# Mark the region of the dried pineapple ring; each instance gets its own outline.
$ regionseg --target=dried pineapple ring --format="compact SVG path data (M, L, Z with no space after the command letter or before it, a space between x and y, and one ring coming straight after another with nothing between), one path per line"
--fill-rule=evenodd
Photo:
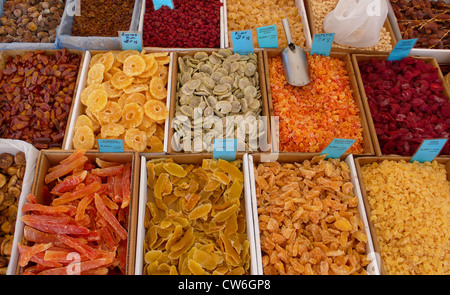
M159 66L157 70L154 74L155 76L159 78L163 81L165 85L167 85L168 79L168 68L164 66Z
M106 124L110 123L114 123L120 120L120 119L122 115L122 109L118 103L110 101L108 101L106 105L99 113L100 124L101 123Z
M124 73L129 77L138 76L144 72L146 68L146 64L144 59L139 55L134 55L127 57L124 63L123 68Z
M155 57L154 56L150 54L151 55L146 55L142 56L146 64L145 72L146 71L147 71L153 68L154 68L156 61Z
M113 137L116 138L121 135L125 132L125 128L123 125L115 123L109 123L111 124L107 124L101 127L101 137L105 138L109 137Z
M92 56L89 64L89 68L93 68L91 67L98 62L98 61L102 56L102 54L100 53Z
M122 89L132 84L134 80L134 78L130 77L128 77L125 73L121 71L114 74L111 80L112 86L118 89Z
M166 119L169 114L169 112L166 106L163 102L155 100L150 100L145 103L144 107L144 111L147 116L151 119L155 121L163 120Z
M145 132L135 128L131 128L131 129L126 130L124 139L125 143L127 146L135 151L139 152L143 152L145 149L147 145L147 141L146 134Z
M93 112L98 112L102 110L106 105L107 101L108 100L106 91L103 89L96 89L98 90L93 90L89 95L86 103L87 107L87 109Z
M73 140L73 147L76 149L83 149L88 150L93 148L94 146L95 141L95 137L92 129L87 126L80 126L75 132Z
M147 102L145 95L141 93L133 93L126 97L125 101L125 105L126 104L134 102L137 103L142 107L144 107L146 100Z
M117 55L117 61L121 62L119 63L124 63L124 62L129 56L136 55L140 55L140 53L136 50L126 50L119 52Z
M85 87L81 93L80 99L82 103L82 104L87 105L87 102L89 95L93 90L104 89L104 85L102 84L91 84L92 85L88 85L86 88Z
M111 81L109 81L102 84L103 85L109 99L112 98L116 98L120 97L120 96L123 92L123 90L115 88L112 84Z
M147 91L148 89L148 85L144 84L140 84L134 83L133 84L129 86L124 88L123 90L126 94L130 94Z
M151 153L158 153L163 152L164 148L163 142L158 137L154 136L151 136L147 138L147 151Z
M104 77L105 67L104 65L100 63L96 63L90 68L88 72L87 83L89 85L93 84L97 84L102 83Z
M156 125L155 121L151 120L149 117L144 114L143 120L142 120L141 124L140 124L136 127L142 131L147 131L147 129L149 129L151 125L155 123L155 127Z
M130 129L128 128L133 128L139 126L142 122L144 116L144 112L142 108L139 104L133 102L125 105L123 109L122 116L122 122L125 128Z
M149 78L153 76L159 68L158 63L155 61L151 67L147 70L146 70L141 74L138 76L141 78Z
M150 80L149 90L153 97L157 98L158 99L163 99L167 97L167 90L163 81L163 80L157 77L153 77L151 81Z
M79 127L83 126L87 126L91 129L94 130L94 126L92 121L88 116L83 114L78 117L75 123L74 130L75 128L75 132Z
M104 54L103 54L99 60L97 61L100 63L104 65L105 67L105 72L109 71L112 67L115 59L114 55L112 52L108 52Z
M155 57L156 61L159 65L165 65L170 63L170 56L158 56L160 57Z

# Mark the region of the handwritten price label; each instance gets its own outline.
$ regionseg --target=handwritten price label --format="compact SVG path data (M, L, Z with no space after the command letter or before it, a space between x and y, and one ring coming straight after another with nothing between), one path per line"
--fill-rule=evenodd
M399 40L397 44L393 50L392 51L387 60L390 61L400 60L408 56L411 50L414 46L417 40L418 39L407 39L405 40Z
M246 55L254 52L252 36L252 31L250 30L246 30L244 31L235 31L231 33L232 35L232 41L234 53L237 53L242 55Z
M255 30L257 30L258 42L260 48L277 48L278 46L278 42L277 29L276 25L272 25L270 26L260 27Z
M122 50L134 50L141 51L142 49L142 34L139 32L128 31L130 32L119 31L119 35L121 42Z
M314 53L318 55L329 56L331 50L334 37L334 33L325 33L323 34L316 34L314 35L312 47L310 52L311 56Z
M417 161L422 163L425 162L430 162L434 160L434 158L438 156L442 149L445 145L447 141L447 139L432 139L430 140L424 140L410 161L411 162Z

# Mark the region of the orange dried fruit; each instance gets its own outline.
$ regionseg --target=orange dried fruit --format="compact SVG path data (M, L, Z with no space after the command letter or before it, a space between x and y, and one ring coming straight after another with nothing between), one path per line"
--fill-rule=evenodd
M142 107L138 104L133 102L125 105L123 109L122 116L122 121L121 121L125 128L132 128L136 127L140 125L142 121L144 116L144 112Z
M87 126L82 126L78 128L77 128L74 135L73 141L73 145L74 149L88 150L93 148L94 146L95 141L95 137L92 129Z
M127 130L126 129L124 139L125 143L127 146L135 151L139 152L143 152L145 149L147 145L147 140L145 132L135 128L131 128Z
M127 94L131 94L140 92L144 92L148 90L148 84L137 84L134 80L134 83L129 86L124 88L123 91Z
M132 77L128 77L124 72L121 71L114 74L111 80L112 85L116 88L118 89L122 89L132 84L134 79Z
M127 57L123 65L123 71L128 77L138 76L144 72L146 68L146 64L144 59L139 55L132 55L128 57Z
M118 98L123 92L123 90L115 88L112 84L111 81L109 81L102 84L103 85L109 99L114 98Z
M136 50L123 50L125 51L120 51L117 55L117 61L121 62L119 63L124 63L127 57L134 55L140 55L140 53Z
M106 52L108 53L104 53L97 61L105 66L105 72L109 71L112 67L115 59L114 54L111 52Z
M167 89L166 89L164 81L158 77L153 77L151 81L150 80L149 90L152 96L156 98L157 99L163 99L167 97Z
M98 61L102 56L101 52L100 54L97 54L92 56L90 61L89 68L90 68L95 64L98 62Z
M166 106L163 102L156 100L150 100L145 103L144 108L145 114L151 119L155 121L164 120L168 117L169 113L169 112Z
M125 101L125 105L126 104L133 102L137 103L142 107L145 105L146 99L145 95L141 93L133 93L126 97Z
M164 65L169 64L171 59L170 56L159 56L154 58L156 59L156 60L159 65Z
M162 140L155 136L149 136L151 137L147 138L147 151L151 153L160 153L164 151L164 146Z
M123 125L115 123L108 123L110 124L103 125L101 128L101 135L103 138L112 137L116 138L117 137L121 135L125 132L125 129Z
M81 94L80 99L82 103L82 104L87 105L88 96L93 90L104 89L104 85L102 84L93 84L89 85L85 88L82 90Z
M110 101L108 101L104 108L98 113L99 119L102 124L114 123L120 120L120 119L122 115L122 109L118 103Z
M105 67L104 65L100 63L96 63L89 69L87 79L87 84L89 85L94 84L98 84L102 83L104 77Z
M154 76L159 78L163 81L166 86L168 82L168 68L164 66L159 66L155 73L154 72Z
M89 95L87 101L86 100L87 109L93 112L98 112L102 110L106 105L107 101L108 100L106 91L103 89L96 89L98 90L93 90Z
M75 123L74 130L75 128L75 132L79 127L83 126L87 126L92 130L94 130L93 122L92 121L88 116L83 114L78 117Z

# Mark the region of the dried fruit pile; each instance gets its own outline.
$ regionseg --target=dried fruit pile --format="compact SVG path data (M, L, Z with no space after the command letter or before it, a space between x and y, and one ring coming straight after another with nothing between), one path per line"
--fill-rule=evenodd
M352 274L367 274L365 267L370 263L366 256L366 244L368 240L357 206L359 200L353 193L353 187L350 177L350 170L346 163L337 159L324 160L325 156L318 156L300 163L282 163L274 162L258 164L255 168L256 191L263 266L265 275L288 274L322 275L333 274L345 275Z
M413 155L423 140L433 138L450 138L450 107L449 98L444 95L444 89L442 81L438 75L438 69L420 59L408 57L400 61L371 60L358 62L365 91L381 149L383 154L397 154L407 156ZM448 142L442 150L442 154L450 155L450 145Z
M0 73L0 138L19 139L30 143L39 149L44 149L56 147L61 148L65 133L68 117L72 103L80 65L81 56L64 50L57 50L54 54L48 55L43 51L36 51L28 52L22 55L9 56L4 59L5 67Z
M23 205L22 210L26 214L21 219L24 223L24 238L26 242L18 245L20 256L18 264L22 269L22 274L58 274L62 275L75 274L79 271L83 274L126 274L129 206L131 199L131 180L132 168L131 163L123 164L96 159L95 163L90 161L85 154L85 150L75 150L72 154L57 165L50 168L45 177L44 198L52 201L49 205L38 204L33 194L28 195L28 202Z
M338 59L317 55L311 56L308 53L307 57L311 74L311 81L308 85L301 87L295 87L287 84L283 71L280 57L269 58L269 73L273 104L274 116L279 116L279 149L283 152L320 152L335 138L355 139L356 141L350 149L349 153L363 153L363 141L361 121L358 108L352 94L350 79L343 61Z
M148 202L144 224L147 231L144 245L145 257L144 273L149 275L156 274L174 274L187 275L224 274L231 275L248 274L250 257L249 242L246 232L246 220L243 196L243 188L244 178L241 169L242 160L231 162L213 159L204 159L202 165L182 164L175 164L172 159L153 159L147 162L148 180L148 188L152 191L153 199Z
M153 47L192 48L220 48L220 9L222 5L221 0L173 0L174 10L164 6L155 11L154 6L152 1L147 1L144 18L143 31L143 38L144 46Z
M7 153L0 154L0 275L5 275L8 267L11 254L14 236L14 232L19 200L22 189L22 184L26 167L26 158L24 152L19 152L15 155Z
M74 16L72 32L72 36L90 36L113 37L118 37L118 31L126 31L130 30L130 26L135 3L135 0L80 0L81 10L81 16Z
M450 49L450 4L446 4L443 0L433 1L435 0L416 0L412 1L400 0L390 0L403 39L410 39L417 38L415 46L419 48L442 49Z
M133 50L100 53L93 56L90 62L87 80L87 87L81 92L81 103L87 107L84 114L78 117L76 122L73 143L74 148L91 149L96 146L96 139L124 139L124 148L140 152L163 152L164 124L169 114L166 106L168 75L168 65L171 59L167 52L154 53L140 52Z
M3 14L0 20L0 42L7 43L16 42L39 43L51 43L55 42L56 36L56 30L61 21L65 6L64 0L48 0L44 1L32 0L7 0L2 2L3 8Z
M445 165L435 161L425 163L383 160L383 162L369 164L362 167L363 180L367 191L371 218L375 228L381 255L388 275L399 274L403 275L450 274L450 259L448 255L448 250L450 246L449 235L449 208L450 184L448 180Z

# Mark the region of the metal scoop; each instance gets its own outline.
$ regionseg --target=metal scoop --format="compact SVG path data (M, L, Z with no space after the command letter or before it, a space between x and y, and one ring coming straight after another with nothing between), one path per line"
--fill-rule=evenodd
M300 47L296 46L293 42L288 20L286 17L282 21L288 44L288 45L283 51L281 55L281 59L283 67L284 73L288 83L293 86L302 86L307 85L310 81L310 77L309 66L306 57L305 51Z

